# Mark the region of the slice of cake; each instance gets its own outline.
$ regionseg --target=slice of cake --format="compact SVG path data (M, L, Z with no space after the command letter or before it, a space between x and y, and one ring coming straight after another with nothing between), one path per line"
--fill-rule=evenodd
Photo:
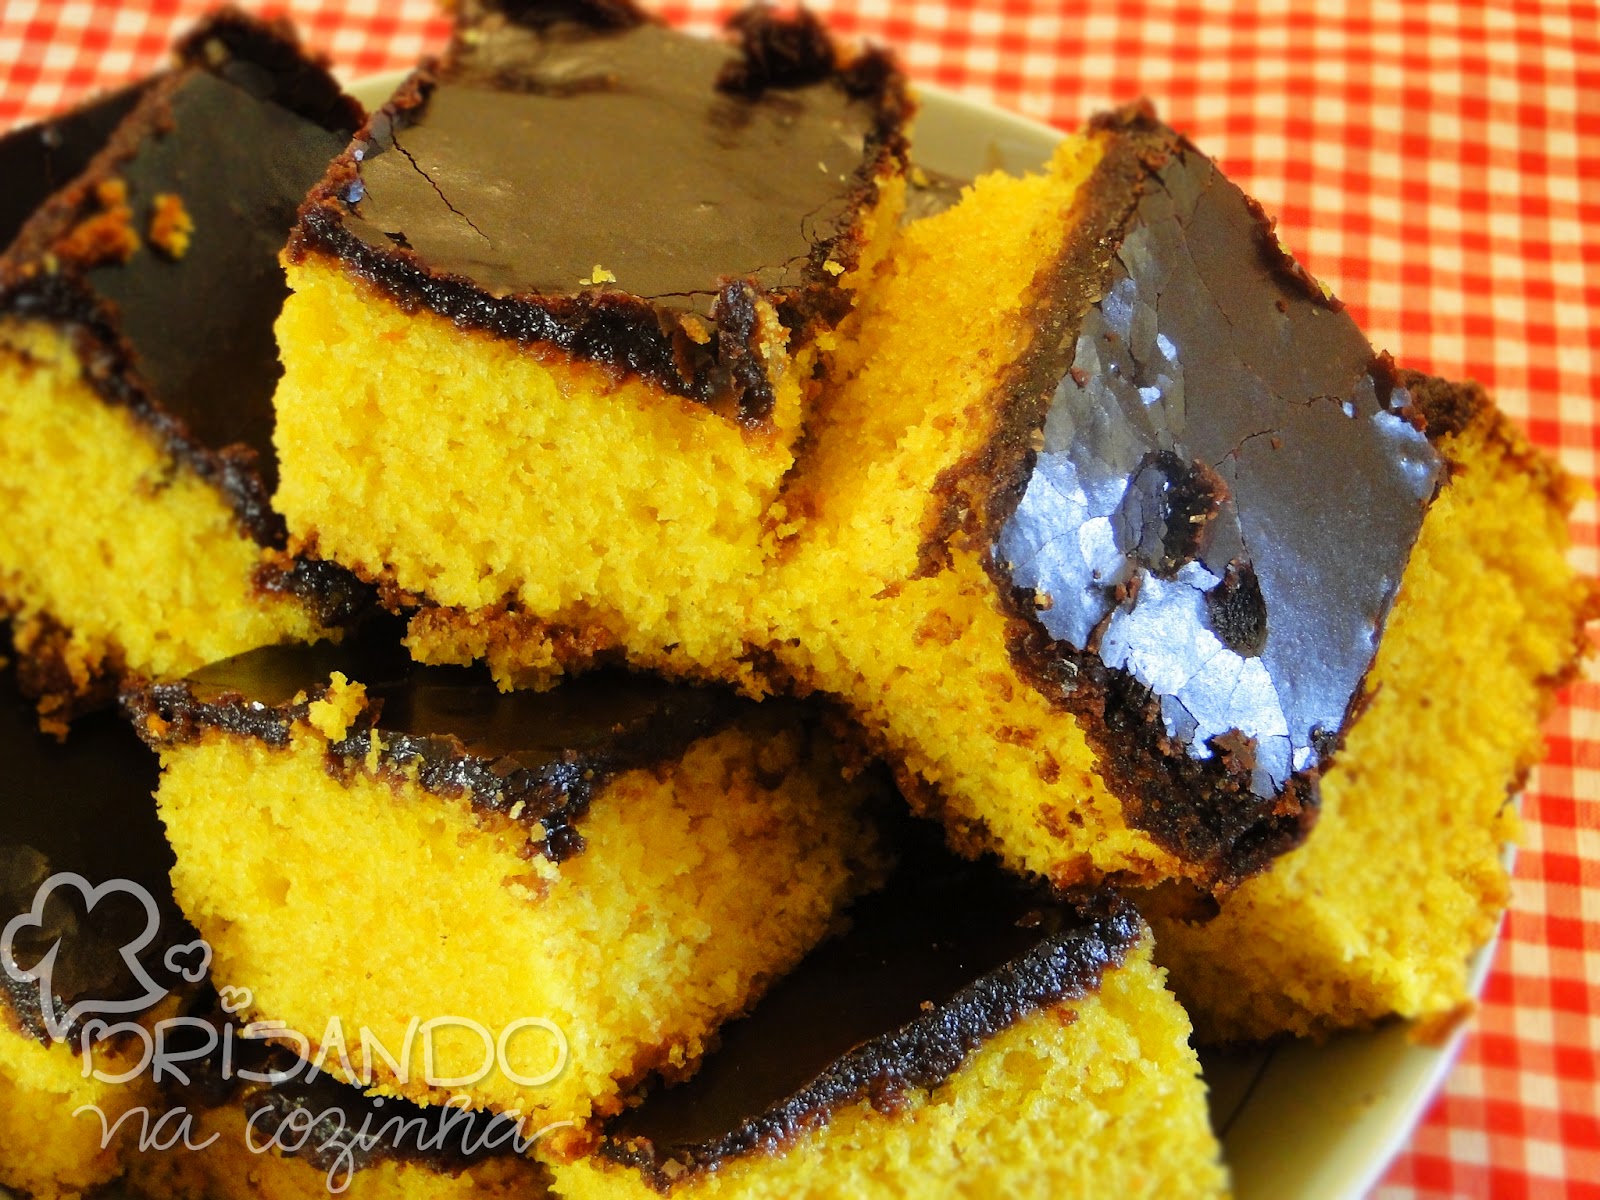
M320 1073L312 1077L311 1064L267 1043L248 1039L215 1008L206 1016L216 1034L210 1056L188 1070L189 1081L164 1088L165 1116L174 1126L185 1121L189 1141L130 1155L127 1191L154 1200L227 1200L268 1197L278 1200L319 1200L332 1195L364 1200L538 1200L547 1195L546 1170L527 1155L540 1130L508 1117L452 1107L426 1109L402 1100L369 1097Z
M81 1193L118 1175L122 1154L138 1129L132 1118L108 1141L103 1135L128 1110L153 1103L154 1088L147 1074L117 1085L84 1074L80 1035L87 1020L150 1022L161 1014L163 996L148 997L147 981L163 992L175 981L163 963L166 949L193 939L172 902L166 876L172 859L154 810L157 761L123 722L103 713L80 721L68 746L40 732L33 707L16 689L13 669L0 671L0 753L6 765L0 784L0 1185L42 1199ZM141 1041L131 1033L93 1041L92 1066L113 1077L138 1067ZM83 887L97 889L122 879L143 888L157 903L153 914L131 892L109 892L90 903ZM74 872L85 887L49 880ZM131 945L143 979L121 955Z
M1322 783L1322 817L1308 842L1225 899L1216 918L1199 922L1181 890L1162 894L1150 907L1159 952L1204 1041L1233 1042L1289 1033L1318 1036L1395 1014L1426 1019L1464 1015L1468 957L1491 936L1510 897L1501 851L1518 824L1509 800L1545 751L1539 725L1580 654L1585 619L1600 615L1600 594L1566 562L1568 515L1579 485L1526 440L1480 389L1409 374L1404 380L1452 474L1423 526L1363 696L1365 707Z
M699 1074L684 1085L661 1089L607 1126L596 1150L575 1162L553 1164L554 1192L569 1200L621 1197L754 1197L1061 1196L1211 1197L1225 1194L1226 1182L1185 1017L1152 962L1149 932L1128 902L1103 896L1075 914L992 867L909 853L887 890L858 903L850 932L816 951L744 1020L731 1026Z
M909 226L883 284L872 293L816 421L817 435L788 502L807 522L765 603L775 653L806 684L844 696L895 762L917 806L942 816L961 846L997 849L1010 864L1067 884L1110 877L1146 884L1178 876L1224 891L1300 842L1316 817L1315 776L1346 730L1416 533L1444 471L1406 394L1351 321L1281 251L1260 211L1203 156L1142 111L1105 119L1063 146L1048 174L1021 179L987 176L953 208Z
M333 167L305 208L286 257L293 295L277 328L286 372L276 399L282 478L276 499L301 554L338 563L383 586L390 605L415 612L409 646L428 662L488 658L502 684L539 682L601 655L711 675L736 674L749 586L783 517L774 503L793 460L814 375L898 218L903 197L905 85L892 64L875 50L847 56L812 17L754 10L733 21L734 43L686 37L620 2L550 2L469 10L449 56L413 76Z
M280 372L271 328L286 290L277 258L305 193L350 138L360 111L321 67L302 55L289 28L226 12L208 19L178 46L176 65L144 85L59 121L61 153L24 153L58 137L23 133L19 151L31 164L16 194L36 195L87 156L88 164L34 213L0 262L0 604L12 611L24 685L62 712L109 693L122 675L169 676L257 645L312 637L345 606L344 583L305 568L291 578L311 603L256 585L264 548L281 547L284 529L268 504L274 480L271 396ZM108 134L113 115L133 105Z
M842 695L895 763L915 805L944 819L955 844L1064 883L1107 876L1133 882L1190 881L1161 894L1157 944L1206 1036L1231 1038L1364 1022L1386 1012L1441 1013L1464 1000L1465 958L1489 933L1507 895L1498 850L1512 823L1501 808L1538 754L1537 720L1574 660L1592 589L1563 563L1570 485L1476 392L1396 372L1282 251L1260 211L1199 153L1137 109L1101 120L1063 146L1046 175L981 179L954 208L911 225L861 314L789 504L807 523L763 597L773 653L802 683ZM1324 795L1329 829L1231 899L1226 893L1303 840L1316 818Z
M272 648L245 655L131 699L142 732L164 757L159 807L177 856L173 887L181 906L215 948L215 980L253 993L249 1016L284 1022L307 1039L307 1054L337 1076L422 1102L446 1103L453 1096L548 1123L609 1113L645 1074L694 1062L720 1022L738 1014L826 933L841 905L878 874L867 783L845 784L829 741L790 704L754 706L726 694L601 673L548 693L500 694L484 674L461 668L416 668L367 641L349 648Z

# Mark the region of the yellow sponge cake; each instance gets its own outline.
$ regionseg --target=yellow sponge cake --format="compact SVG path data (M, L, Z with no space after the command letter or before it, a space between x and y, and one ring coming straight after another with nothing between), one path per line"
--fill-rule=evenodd
M251 1017L287 1022L336 1076L424 1103L466 1094L472 1103L558 1122L614 1111L628 1088L654 1069L681 1069L699 1057L717 1025L740 1011L828 931L840 906L877 876L868 784L846 784L827 738L786 704L757 707L724 694L601 672L548 693L501 694L476 670L412 667L370 635L348 649L266 648L130 698L144 734L163 754L159 807L178 860L172 877L178 902L214 948L217 983L252 990ZM366 1034L389 1055L358 1050Z
M815 372L901 212L905 84L882 53L845 54L810 15L754 10L735 22L736 45L682 35L622 2L508 4L467 20L448 57L414 75L334 166L305 208L286 258L292 294L277 329L286 373L276 399L282 478L276 498L302 556L333 561L382 586L390 606L413 613L409 647L430 663L488 658L502 684L537 684L601 656L709 675L737 675L748 587L781 520L773 506L793 461Z
M1468 957L1491 936L1510 897L1502 850L1518 828L1510 797L1545 751L1539 725L1580 654L1584 621L1600 613L1600 593L1567 565L1568 514L1578 486L1523 436L1480 389L1410 374L1405 380L1452 475L1423 526L1364 694L1365 706L1322 784L1323 814L1307 843L1224 899L1213 920L1194 920L1193 903L1179 893L1160 893L1149 906L1159 952L1204 1041L1233 1042L1289 1033L1317 1036L1389 1016L1428 1017L1450 1014L1465 1002Z
M1065 143L1044 175L982 178L954 206L909 226L854 324L788 502L805 523L761 597L770 654L802 684L842 696L895 764L912 803L943 818L956 845L1063 883L1104 877L1164 886L1149 900L1160 956L1208 1040L1326 1031L1392 1014L1444 1014L1464 1002L1466 958L1487 938L1508 894L1499 848L1514 826L1504 803L1539 753L1537 721L1575 660L1594 592L1563 561L1572 485L1518 435L1481 392L1394 370L1279 247L1257 209L1194 149L1139 110L1125 110Z
M161 963L166 949L194 938L172 902L166 876L172 860L154 809L157 760L112 714L95 714L80 721L68 746L40 732L34 708L17 690L12 668L0 672L0 981L0 1185L43 1200L76 1195L119 1176L124 1153L139 1131L136 1118L116 1124L130 1110L154 1104L155 1090L149 1075L137 1071L141 1047L132 1031L92 1040L92 1066L111 1079L133 1072L123 1084L90 1075L80 1055L85 1022L96 1017L145 1025L163 1015L162 996L145 992L145 980L161 989L175 981ZM93 902L87 891L123 880L144 890L156 906L148 912L134 895L111 892ZM135 946L137 970L121 957L125 946ZM83 885L67 885L56 877L75 873Z
M282 548L283 527L269 505L273 474L270 398L279 372L271 328L285 290L276 260L302 197L359 122L359 110L321 67L300 53L291 31L228 12L210 17L180 44L174 67L133 90L132 106L111 130L101 105L67 118L78 154L35 157L17 192L30 194L87 158L87 164L28 219L0 262L0 607L12 612L24 685L60 716L109 697L121 677L175 675L252 646L313 637L347 605L346 587L327 572L300 567L267 593L256 582L265 549Z

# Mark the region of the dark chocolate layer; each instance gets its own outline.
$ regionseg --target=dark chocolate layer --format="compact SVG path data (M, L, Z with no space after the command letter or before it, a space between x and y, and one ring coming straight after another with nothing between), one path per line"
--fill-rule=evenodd
M55 192L78 176L109 140L116 126L136 105L148 85L141 82L94 99L72 110L14 130L0 138L0 177L6 184L0 191L0 251L7 247L34 211Z
M97 888L113 880L129 880L144 888L158 904L158 935L138 956L157 984L168 987L173 978L161 963L167 948L194 939L171 898L169 875L173 860L152 798L158 781L158 762L123 720L112 714L97 714L76 723L66 744L40 732L35 708L18 693L12 668L0 672L0 896L0 931L14 918L31 912L42 884L53 874L72 871ZM17 967L32 970L54 946L59 946L50 976L58 1015L82 1000L136 1000L145 992L119 953L145 933L147 914L136 898L121 894L107 895L89 907L81 891L59 887L49 893L38 924L23 925L13 947ZM47 1041L37 982L15 980L0 967L0 1006L9 1008L29 1035Z
M180 45L180 66L148 83L140 102L85 171L34 215L0 264L0 310L63 323L74 329L88 380L109 402L126 405L227 497L254 538L268 545L282 541L283 527L268 503L276 474L272 443L272 397L280 372L272 326L287 292L277 260L304 195L348 141L360 114L322 67L302 56L287 26L261 24L236 13L223 13L203 24ZM160 235L156 217L184 213L193 225L187 246Z
M1343 738L1422 520L1444 473L1407 394L1349 317L1284 253L1260 210L1201 154L1141 111L1100 122L1108 156L1088 189L1124 214L1036 286L1076 293L1098 272L1092 302L1048 303L1034 349L1013 384L1035 407L1034 443L989 510L994 569L1020 620L1014 647L1019 663L1046 694L1085 714L1113 778L1129 796L1129 818L1227 885L1260 868L1304 836L1315 813L1315 776Z
M616 772L674 760L693 742L754 708L726 693L610 671L584 676L549 692L500 693L484 668L422 667L410 663L390 621L375 622L340 645L280 646L256 650L204 669L182 682L156 685L124 697L124 703L151 744L182 743L212 729L286 746L291 727L326 690L334 671L365 686L370 706L344 740L330 747L330 769L341 774L366 762L376 730L382 765L399 770L416 765L421 786L442 796L468 796L476 808L517 820L532 829L537 850L556 862L583 849L579 823L592 798Z
M943 1084L984 1043L1033 1011L1095 992L1105 971L1119 966L1144 929L1131 905L1106 893L1074 912L989 864L958 861L919 831L886 889L857 903L849 932L820 948L767 994L749 1017L725 1027L720 1045L688 1083L658 1091L608 1126L601 1154L634 1167L660 1192L691 1172L709 1170L741 1155L782 1153L800 1135L825 1125L841 1108L861 1102L889 1112L902 1094Z
M462 325L525 343L549 343L579 357L627 371L752 422L764 421L774 399L756 328L756 300L771 298L791 328L840 315L847 304L834 272L856 261L863 211L875 198L874 177L903 162L904 81L876 51L844 62L813 16L748 13L735 21L739 46L682 35L621 4L534 3L502 6L465 24L447 61L420 70L370 123L306 206L291 252L326 251L403 305L430 308Z

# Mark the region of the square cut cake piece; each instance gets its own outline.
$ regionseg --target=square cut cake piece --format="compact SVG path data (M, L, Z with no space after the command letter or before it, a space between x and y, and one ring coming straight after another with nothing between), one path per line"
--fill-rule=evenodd
M288 27L224 12L205 21L178 45L175 66L127 92L96 103L11 143L29 169L17 193L36 194L70 168L82 168L33 213L0 261L0 605L12 611L24 685L60 714L107 696L122 676L174 676L255 645L315 637L347 601L344 584L307 569L288 576L312 602L256 585L264 551L281 548L285 531L270 507L274 470L271 397L279 372L272 326L286 289L277 259L302 199L359 124L360 112L322 67L303 55Z
M793 463L815 374L898 219L904 192L906 85L890 61L876 50L847 55L811 17L754 10L734 20L735 42L687 37L620 3L531 3L468 11L447 58L416 73L373 120L308 201L286 257L292 294L277 328L286 372L276 399L282 478L276 498L299 554L335 562L382 586L391 606L413 612L409 647L426 662L489 660L502 684L537 684L600 655L716 676L736 671L748 587L782 523L780 486Z
M85 715L64 744L41 732L9 669L0 678L0 745L7 767L0 789L0 931L37 910L40 921L22 923L7 945L23 979L0 967L0 1186L40 1200L79 1196L123 1176L127 1193L166 1200L216 1200L231 1195L317 1196L348 1164L351 1196L539 1197L544 1175L533 1162L504 1150L531 1142L539 1127L525 1123L514 1130L454 1110L438 1112L369 1097L285 1059L285 1052L232 1031L231 1049L196 1064L182 1059L187 1080L156 1077L132 1031L94 1041L93 1066L122 1083L86 1076L80 1055L86 1016L73 1017L72 1006L93 1003L107 1022L135 1021L149 1032L175 1017L202 1018L219 1030L225 1022L214 992L175 975L167 952L185 947L176 964L194 974L199 949L172 896L169 874L174 859L154 806L160 761L125 722L110 712ZM156 904L156 935L137 954L161 995L131 1013L114 1014L97 1002L140 1001L141 980L121 961L122 948L135 944L150 919L137 898L109 892L86 908L81 893L63 884L43 893L47 880L69 871L97 889L120 881L137 885ZM140 1147L140 1134L168 1113L159 1143L187 1116L190 1140L160 1154ZM304 1151L294 1156L251 1153L245 1127L258 1147L288 1124L281 1142ZM380 1130L393 1118L413 1123L404 1134L391 1130L364 1149L349 1133ZM48 995L31 974L54 947ZM289 1076L274 1086L241 1076L240 1070ZM186 1031L165 1044L187 1056ZM330 1126L330 1113L343 1114L345 1136ZM214 1133L221 1137L202 1151L191 1151ZM354 1146L353 1160L340 1158L340 1145Z
M501 694L477 669L415 666L373 632L348 646L263 649L129 698L144 735L163 755L159 808L177 857L173 885L180 905L214 947L217 983L252 990L251 1017L287 1022L336 1075L426 1104L465 1094L473 1106L524 1114L540 1124L608 1113L651 1070L681 1070L698 1058L720 1022L738 1014L828 931L842 904L879 877L871 782L846 783L829 739L791 703L756 706L726 693L601 672L549 692ZM333 1028L344 1029L355 1061L358 1029L399 1060L375 1052L370 1076L341 1056ZM421 1023L440 1020L427 1071L400 1052ZM482 1034L452 1019L493 1031L499 1053L484 1071Z
M1262 212L1197 150L1138 107L1097 120L1038 176L981 178L953 208L908 226L819 407L811 450L789 499L804 529L759 599L772 653L800 684L843 696L892 762L915 806L944 820L954 845L1066 885L1107 878L1148 886L1170 880L1157 941L1203 1029L1283 1030L1361 1022L1383 1012L1436 1013L1464 999L1465 959L1490 931L1505 899L1502 802L1538 754L1537 719L1574 660L1594 590L1564 563L1570 485L1481 396L1397 371L1281 248ZM1239 923L1189 926L1218 900ZM1393 904L1400 891L1428 893L1423 911ZM1328 831L1311 832L1326 794ZM1213 1003L1233 1015L1210 1026Z
M886 890L857 902L849 931L818 949L743 1020L726 1028L719 1048L687 1084L653 1090L640 1105L610 1122L589 1154L567 1162L552 1159L553 1191L565 1200L722 1197L726 1200L988 1196L1221 1197L1228 1189L1185 1016L1152 963L1150 933L1129 902L1103 893L1075 909L1015 880L992 863L968 864L941 853L910 850Z
M75 873L94 889L120 879L140 886L156 903L157 936L137 952L141 967L160 989L174 982L161 963L166 949L194 938L171 899L168 873L172 860L154 805L158 761L125 723L109 712L85 717L66 746L39 730L34 708L16 688L13 668L0 669L0 751L6 765L0 784L0 935L9 931L0 968L0 1185L40 1199L77 1195L117 1177L138 1124L131 1118L104 1144L102 1117L78 1110L93 1104L109 1126L129 1110L156 1102L147 1074L118 1085L85 1075L80 1053L85 1004L137 1002L148 994L121 954L145 932L150 916L134 896L110 895L87 907L81 889L44 886L59 873ZM116 1076L138 1065L140 1046L132 1032L94 1041L93 1066ZM168 1013L161 998L152 998L147 1009L105 1020L148 1023ZM52 953L46 988L40 985L40 964Z

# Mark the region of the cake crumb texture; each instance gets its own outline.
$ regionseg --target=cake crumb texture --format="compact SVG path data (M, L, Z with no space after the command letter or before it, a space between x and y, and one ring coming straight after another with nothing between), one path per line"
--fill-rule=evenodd
M827 750L806 747L803 733L755 720L697 741L674 764L619 774L601 788L579 824L586 848L558 865L533 851L525 824L421 788L414 779L365 763L344 763L340 779L330 772L327 739L302 721L285 749L208 730L199 742L167 750L159 806L179 861L172 878L179 903L215 949L214 978L252 991L258 1016L285 1021L317 1043L334 1015L351 1034L364 1025L388 1048L403 1046L408 1020L465 1016L496 1032L532 1017L554 1023L567 1047L567 1065L548 1085L523 1086L498 1070L463 1088L428 1088L419 1068L405 1084L378 1060L379 1090L424 1103L467 1093L476 1104L535 1115L538 1125L614 1111L624 1090L654 1069L679 1070L698 1059L717 1024L744 1011L768 981L792 967L825 934L841 905L877 877L873 835L855 809L862 790L845 784ZM514 1072L536 1078L556 1066L560 1043L549 1031L525 1028L507 1045ZM436 1079L471 1074L483 1061L482 1043L467 1029L439 1029ZM347 1079L330 1050L330 1072Z
M0 1149L0 1186L20 1191L34 1200L72 1200L122 1175L125 1153L138 1128L138 1114L131 1115L108 1146L102 1146L103 1131L131 1109L142 1105L156 1108L154 1088L145 1076L123 1086L84 1077L79 1057L71 1044L46 1045L12 1026L9 1014L0 1003ZM99 1049L95 1064L108 1074L127 1072L136 1060L125 1050ZM77 1113L85 1105L97 1106L106 1122L92 1112Z
M0 319L0 512L0 601L14 612L18 650L23 657L48 639L59 661L50 665L81 694L107 672L170 678L259 645L315 639L322 631L293 600L257 595L253 582L261 550L241 529L222 496L188 467L175 463L129 410L106 404L90 387L68 334L36 323Z
M727 662L740 657L741 606L769 539L762 519L790 465L814 352L806 348L789 361L785 334L766 302L764 343L778 394L770 428L750 428L661 387L541 348L464 330L428 311L406 312L320 255L289 266L292 293L277 326L286 372L275 399L282 478L275 502L298 542L370 579L449 611L412 631L411 649L426 662L459 662L502 646L492 663L504 686L546 682L564 669L556 654L520 653L491 631L528 613L543 623L588 628L587 644L648 666Z
M913 805L944 820L956 847L970 853L993 848L1010 867L1068 885L1116 875L1152 881L1182 873L1183 864L1141 830L1129 828L1078 722L1017 673L1008 646L1008 621L979 550L957 534L944 542L945 561L929 568L925 549L941 518L942 480L991 443L1002 415L992 401L1010 364L1029 349L1035 326L1025 303L1036 273L1053 267L1104 146L1096 137L1064 142L1048 173L1016 178L986 174L964 193L961 204L908 226L892 254L890 268L842 332L834 383L819 402L814 433L787 501L800 526L785 560L754 602L774 656L802 685L841 696L893 764Z

